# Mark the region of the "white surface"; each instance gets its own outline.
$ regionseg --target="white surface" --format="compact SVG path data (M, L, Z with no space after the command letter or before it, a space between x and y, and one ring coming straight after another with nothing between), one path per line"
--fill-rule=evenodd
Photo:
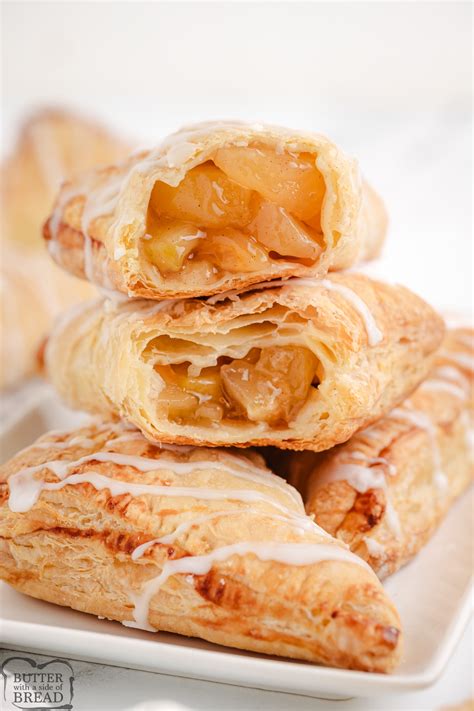
M223 648L201 641L164 633L152 634L136 630L26 597L1 584L0 591L2 606L0 621L4 644L17 648L32 648L42 652L52 650L66 657L99 661L177 675L313 696L335 695L342 697L382 695L423 688L435 682L443 670L469 619L472 597L470 582L473 538L471 527L472 491L455 505L435 536L414 561L389 579L386 586L400 613L405 635L405 651L403 663L394 675L379 675L326 668ZM67 420L72 425L76 417L58 404L54 395L44 386L40 386L41 399L30 396L32 407L23 409L21 416L5 427L0 444L3 457L23 447L47 428L64 428Z
M217 684L96 664L71 661L76 676L74 703L74 711L180 711L175 708L162 707L166 702L178 704L194 711L437 711L447 705L458 703L474 696L472 677L473 643L474 625L470 622L444 674L437 683L425 691L400 694L389 694L383 697L371 698L365 697L343 701L332 701ZM10 651L0 651L0 663L11 655ZM39 662L47 661L46 657L34 654L34 658ZM5 711L14 711L6 706ZM2 690L0 678L0 695Z

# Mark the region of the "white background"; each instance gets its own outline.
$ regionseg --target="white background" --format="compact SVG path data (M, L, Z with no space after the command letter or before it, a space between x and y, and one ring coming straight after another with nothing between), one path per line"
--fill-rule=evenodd
M268 121L325 132L360 160L363 172L386 199L392 224L383 259L375 269L389 279L405 283L436 305L468 310L472 299L471 150L471 8L469 3L382 2L324 3L174 3L109 3L3 3L2 46L2 152L8 152L20 121L28 111L50 104L66 105L103 121L141 144L152 143L184 123L211 118L238 118ZM196 708L333 708L317 702L270 694L90 665L82 665L82 711L103 708L125 709L141 699L173 698ZM454 659L448 676L433 691L403 699L386 699L379 708L433 709L468 695L471 648L467 637L460 652Z

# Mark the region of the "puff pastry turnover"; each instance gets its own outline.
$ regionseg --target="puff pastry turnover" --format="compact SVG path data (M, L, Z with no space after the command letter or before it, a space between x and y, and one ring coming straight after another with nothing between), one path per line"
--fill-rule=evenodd
M47 434L0 469L2 495L0 513L0 576L17 589L35 597L149 630L164 630L244 649L292 657L335 666L372 671L389 672L401 657L401 635L398 615L370 567L311 521L305 514L301 498L295 490L264 467L258 455L251 453L151 445L138 432L115 425L91 426L65 434Z
M287 465L291 481L303 494L307 510L323 528L350 546L351 550L370 563L382 578L391 574L415 555L431 536L455 499L466 489L473 477L472 403L473 365L472 357L473 331L468 329L449 330L431 374L408 400L374 425L357 433L345 444L319 455L309 452L292 454Z
M42 254L28 255L23 252L10 251L3 259L0 274L0 388L11 387L40 371L41 364L40 351L54 320L63 309L90 298L94 291L90 285L65 273L56 266L46 253Z
M427 374L443 333L443 322L426 303L403 287L385 285L361 275L343 273L321 281L298 279L252 287L251 291L210 297L207 301L191 300L160 302L95 302L58 325L47 344L46 357L51 380L68 405L108 417L122 417L137 426L150 440L197 444L248 446L252 444L274 444L282 448L323 450L349 438L356 430L379 418L407 396Z
M186 128L171 136L154 150L143 152L117 165L85 175L63 187L44 232L51 254L61 266L104 287L128 294L152 299L208 295L271 279L293 276L324 276L329 269L339 269L378 254L386 231L386 213L380 198L360 179L356 164L325 137L268 126L228 122L200 124Z
M2 166L1 211L1 230L2 240L17 247L40 250L44 249L41 237L41 228L51 209L55 197L63 180L83 171L118 160L130 151L130 147L93 122L63 110L44 109L30 117L25 123L12 153Z

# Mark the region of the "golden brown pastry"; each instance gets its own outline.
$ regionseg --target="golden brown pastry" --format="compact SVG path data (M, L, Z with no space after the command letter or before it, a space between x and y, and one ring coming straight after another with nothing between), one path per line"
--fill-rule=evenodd
M10 245L43 251L44 247L41 237L41 228L53 204L54 199L63 180L85 170L120 160L131 148L95 123L63 110L53 109L43 109L30 117L23 126L16 145L2 167L2 186L1 235L4 242Z
M147 630L165 630L239 648L361 670L385 672L393 669L402 654L399 616L370 567L315 525L306 515L298 492L265 468L256 453L151 445L137 432L118 425L93 425L67 433L46 435L1 468L0 543L0 576L19 590L35 597Z
M79 177L62 188L53 213L45 227L45 237L54 260L73 273L125 294L153 299L208 295L272 279L293 276L323 277L329 270L340 269L378 254L386 232L386 212L380 198L360 179L356 163L345 156L333 143L319 135L257 124L225 122L200 124L186 128L171 136L155 149L138 154L123 163Z
M9 252L3 259L0 278L0 389L17 385L24 379L32 376L40 371L41 365L39 352L53 321L63 309L90 298L92 290L90 285L65 273L56 266L46 254L27 255L26 253Z
M404 288L375 282L367 277L344 272L321 281L298 279L253 287L248 292L211 297L207 301L191 300L160 302L95 302L57 325L45 351L49 375L59 394L70 406L110 417L122 417L136 426L151 440L218 446L231 445L274 444L282 448L323 450L349 438L356 430L374 421L407 396L426 375L443 334L443 322L425 302Z
M472 352L473 330L462 329L449 331L430 375L407 401L372 426L357 433L345 444L319 455L309 452L293 454L287 467L290 473L290 481L302 492L307 510L323 528L350 546L351 550L367 561L382 578L391 574L413 557L429 539L455 499L467 488L473 478L472 421L473 367Z
M1 224L2 256L0 277L2 289L0 308L0 356L1 362L0 387L17 385L38 370L38 350L58 313L64 308L93 296L95 291L92 287L60 270L47 255L41 235L42 225L49 212L62 180L93 166L116 160L129 151L128 147L97 125L64 111L47 109L36 113L25 123L15 148L2 167L1 210Z

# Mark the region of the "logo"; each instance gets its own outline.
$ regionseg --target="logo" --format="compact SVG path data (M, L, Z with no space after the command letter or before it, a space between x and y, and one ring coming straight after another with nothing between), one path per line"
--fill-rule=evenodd
M1 672L4 678L4 699L10 704L12 708L27 711L52 711L58 709L67 710L72 709L73 688L74 672L70 664L63 660L57 659L38 665L34 659L23 657L9 657L1 666Z

